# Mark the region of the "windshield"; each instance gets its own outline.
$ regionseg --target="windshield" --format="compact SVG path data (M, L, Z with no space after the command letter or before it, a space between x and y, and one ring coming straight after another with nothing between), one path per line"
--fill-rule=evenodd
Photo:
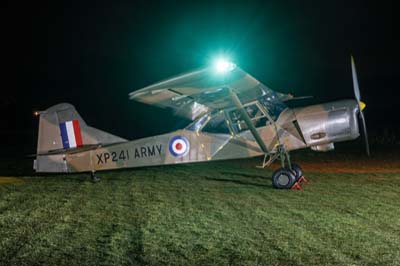
M271 90L265 90L266 94L260 98L259 97L259 102L267 109L268 113L275 122L283 110L287 108L287 107L279 98L276 92L275 92Z

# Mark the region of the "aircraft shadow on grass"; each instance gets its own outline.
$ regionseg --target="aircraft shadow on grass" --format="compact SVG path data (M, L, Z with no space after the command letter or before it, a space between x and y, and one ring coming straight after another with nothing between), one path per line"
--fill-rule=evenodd
M267 184L262 184L249 181L240 180L236 179L223 178L203 177L207 180L221 182L233 183L236 184L248 186L262 187L264 188L273 189L273 188L269 183ZM256 178L254 177L260 178L264 178L265 180L265 177L261 176L254 176L247 174L237 174L229 172L230 173L221 173L224 174L228 174L232 176L233 175L236 177L244 177L249 178L247 177Z

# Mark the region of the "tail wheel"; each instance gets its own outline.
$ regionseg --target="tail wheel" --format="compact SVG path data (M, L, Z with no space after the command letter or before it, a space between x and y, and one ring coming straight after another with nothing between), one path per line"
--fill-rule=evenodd
M96 183L100 181L100 178L97 176L96 175L94 171L92 171L91 174L92 182Z
M280 189L290 189L296 181L296 177L295 176L291 171L286 169L281 168L279 169L273 173L272 178L273 187Z
M303 176L303 172L300 166L296 164L292 163L291 166L292 166L292 170L295 174L295 180L297 181Z

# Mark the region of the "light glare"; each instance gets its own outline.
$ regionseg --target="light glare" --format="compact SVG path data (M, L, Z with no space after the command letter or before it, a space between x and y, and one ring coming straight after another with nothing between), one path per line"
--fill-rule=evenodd
M220 58L215 61L214 66L217 73L225 73L233 70L236 66L235 64L224 58Z

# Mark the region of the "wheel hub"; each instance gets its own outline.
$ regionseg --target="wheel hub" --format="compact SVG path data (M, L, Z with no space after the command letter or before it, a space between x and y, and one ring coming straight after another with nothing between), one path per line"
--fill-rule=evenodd
M281 174L278 178L278 183L283 186L286 186L290 181L289 177L287 175Z

